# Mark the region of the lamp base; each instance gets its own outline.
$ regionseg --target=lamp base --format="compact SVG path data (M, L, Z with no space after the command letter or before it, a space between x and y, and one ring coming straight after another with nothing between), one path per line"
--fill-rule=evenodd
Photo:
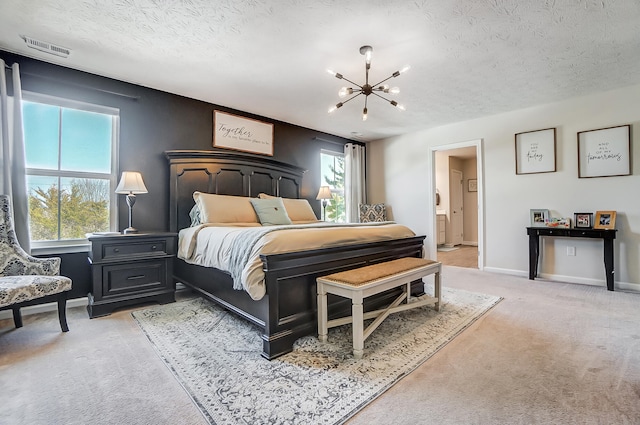
M123 230L123 234L127 234L138 233L138 231L137 229L132 227L129 227Z

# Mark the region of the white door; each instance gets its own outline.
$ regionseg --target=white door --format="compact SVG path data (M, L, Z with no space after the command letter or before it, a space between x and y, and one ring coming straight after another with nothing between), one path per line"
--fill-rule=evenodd
M452 169L450 171L450 202L451 244L454 245L461 245L463 241L463 182L462 172L458 170Z

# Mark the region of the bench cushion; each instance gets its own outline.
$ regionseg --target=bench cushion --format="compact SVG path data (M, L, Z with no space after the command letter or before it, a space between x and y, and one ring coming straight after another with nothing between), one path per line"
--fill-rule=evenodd
M0 277L0 308L19 303L70 290L72 287L72 283L71 279L61 276L26 275L22 276L8 276Z
M379 279L421 267L438 263L433 260L411 257L406 257L359 268L336 273L327 276L323 276L322 279L330 280L335 282L355 286L360 286Z

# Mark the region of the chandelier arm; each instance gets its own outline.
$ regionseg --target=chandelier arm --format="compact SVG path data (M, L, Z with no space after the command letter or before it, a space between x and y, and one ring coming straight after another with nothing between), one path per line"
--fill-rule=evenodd
M381 98L386 101L391 103L392 101L378 94L378 93L373 92L371 93Z
M385 79L384 79L381 81L371 86L373 87L377 87L381 84L394 77L394 75L392 75L390 76Z
M343 76L341 79L342 79L353 84L361 89L362 89L362 86L350 80Z
M350 101L351 100L362 94L361 90L360 92L359 92L350 98L340 103L344 104L343 105Z

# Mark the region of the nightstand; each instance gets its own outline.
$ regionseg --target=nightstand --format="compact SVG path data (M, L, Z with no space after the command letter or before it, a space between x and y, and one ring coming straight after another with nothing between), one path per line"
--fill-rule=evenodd
M175 301L175 283L173 279L173 260L175 255L177 242L175 233L139 233L135 234L123 234L104 236L92 236L88 238L91 244L88 261L91 265L92 277L92 292L88 294L88 303L87 308L90 318L111 314L114 309L134 304L153 301L163 304Z

